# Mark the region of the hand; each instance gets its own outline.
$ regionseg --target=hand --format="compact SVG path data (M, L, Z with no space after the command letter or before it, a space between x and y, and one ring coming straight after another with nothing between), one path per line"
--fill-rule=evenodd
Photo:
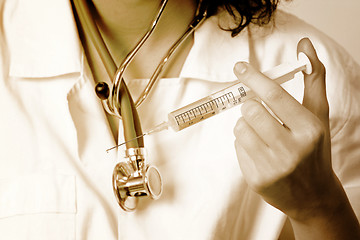
M304 52L310 59L313 69L313 73L304 77L305 86L303 104L299 103L276 83L254 69L248 63L239 63L235 65L234 72L241 81L255 92L258 96L282 122L282 124L272 116L260 102L253 100L245 102L242 107L243 116L238 122L234 130L236 138L235 144L240 167L247 182L252 189L258 193L269 203L282 211L295 221L303 223L308 223L317 218L325 219L344 207L344 203L348 207L348 201L342 187L332 169L331 160L331 151L329 121L329 109L326 97L325 82L325 68L319 60L311 43L308 39L302 39L298 45L298 52Z

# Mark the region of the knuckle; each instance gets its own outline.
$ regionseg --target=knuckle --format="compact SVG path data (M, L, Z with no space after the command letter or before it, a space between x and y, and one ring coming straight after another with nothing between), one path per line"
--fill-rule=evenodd
M328 120L329 116L330 110L328 102L326 98L325 97L321 103L322 104L320 109L319 111L319 115L321 116L325 116Z
M281 100L284 96L284 90L279 86L277 86L268 91L266 95L265 94L265 99L263 100L271 102L273 101L277 101Z
M319 62L316 66L314 70L315 70L312 75L312 77L316 79L317 78L324 78L326 75L326 69L322 62Z
M249 181L248 179L248 184L254 192L261 193L263 191L264 187L262 183L262 182L257 179L253 179Z
M259 103L255 101L248 101L244 103L241 110L244 117L246 119L250 121L255 121L259 120L259 119L262 114L262 110L263 110Z
M271 186L276 180L273 179L268 177L260 176L259 174L255 174L252 178L248 183L252 190L260 194L265 193Z
M326 68L324 64L322 62L321 65L321 70L324 75L326 75Z
M319 63L318 72L319 74L324 75L326 74L326 69L323 63L321 62Z
M316 119L309 124L307 128L305 128L303 132L302 131L303 137L308 143L309 144L316 144L322 141L324 138L326 131L325 132L325 127L320 120L316 118Z
M240 118L237 122L235 126L233 131L235 136L237 136L241 133L247 128L247 124L244 119L245 118Z

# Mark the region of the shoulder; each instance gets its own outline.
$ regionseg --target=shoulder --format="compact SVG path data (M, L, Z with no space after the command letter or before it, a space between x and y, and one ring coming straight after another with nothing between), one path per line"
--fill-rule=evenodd
M326 78L327 96L330 108L330 114L332 137L344 130L345 123L355 117L354 113L360 114L354 103L360 102L360 66L344 48L331 38L311 25L293 15L279 10L276 14L272 31L267 34L264 41L271 45L276 47L278 52L285 56L287 51L291 52L295 52L296 46L299 40L305 37L309 38L312 42L320 59L326 68Z
M334 134L340 131L347 117L353 109L352 104L360 94L360 67L345 49L328 36L310 24L291 14L278 10L275 14L272 22L265 26L250 25L236 37L231 37L230 32L222 30L228 26L230 26L232 19L223 14L219 14L208 19L198 30L195 35L195 43L188 62L187 68L187 72L201 78L209 79L215 81L228 81L236 78L233 74L233 67L236 62L241 61L247 61L256 66L259 70L264 71L285 62L294 61L297 57L297 44L301 39L306 37L311 40L315 48L320 59L326 67L327 75L327 91L330 108L330 112L332 119L336 119L331 126ZM299 87L296 91L300 100L302 91Z
M305 37L309 38L313 43L318 53L320 58L327 67L334 69L339 69L343 68L342 64L338 65L333 59L338 59L341 63L350 62L351 57L343 48L329 37L311 25L291 14L278 10L275 14L272 22L265 26L250 25L235 37L231 37L230 32L224 30L230 28L233 20L232 17L223 13L210 17L195 33L195 39L193 48L189 57L192 72L197 72L198 67L203 72L215 73L217 69L216 79L220 81L225 81L225 78L235 78L232 74L232 67L238 61L248 61L251 63L252 57L256 56L259 70L266 70L284 62L291 60L296 59L296 51L299 40Z

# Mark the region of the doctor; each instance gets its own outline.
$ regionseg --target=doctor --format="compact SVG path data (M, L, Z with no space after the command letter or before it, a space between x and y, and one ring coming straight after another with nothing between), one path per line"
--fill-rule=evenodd
M272 15L276 5L275 1L233 3L233 16L221 7L217 12L217 3L208 2L210 18L177 52L148 100L138 109L143 128L149 128L160 122L167 112L220 88L236 77L256 92L259 97L280 120L282 125L258 101L250 101L243 105L241 111L232 112L177 135L168 131L146 139L150 161L158 166L165 180L163 197L154 203L144 199L136 212L126 213L119 210L111 189L111 172L118 159L115 153L106 154L103 150L122 141L121 122L119 127L106 116L93 90L95 80L108 77L95 51L90 45L86 53L82 50L70 4L66 1L1 1L1 77L0 98L1 122L0 231L3 239L263 239L277 239L287 218L297 239L356 239L360 237L359 224L353 209L359 214L360 178L359 128L357 121L359 114L359 66L333 42L310 26L283 12ZM147 28L157 10L159 1L108 0L104 1L93 0L93 14L110 52L117 63L121 62ZM194 0L170 1L154 34L144 46L124 75L129 87L135 96L141 91L164 53L183 32L193 17L197 4ZM285 61L294 59L300 50L308 54L313 66L313 74L304 77L304 89L300 80L286 85L286 91L263 76L254 68L265 70ZM239 28L234 16L255 17L251 24ZM235 125L235 152L230 135ZM219 27L234 29L234 37ZM266 9L264 18L256 19L262 9ZM92 60L97 71L91 71L88 64ZM218 120L225 124L221 129L215 124ZM262 27L255 25L264 22L269 24ZM298 41L308 36L315 46L307 39Z

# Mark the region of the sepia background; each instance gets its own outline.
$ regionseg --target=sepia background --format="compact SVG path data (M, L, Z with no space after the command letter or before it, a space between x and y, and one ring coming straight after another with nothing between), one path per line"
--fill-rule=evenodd
M280 8L295 15L316 27L323 32L335 40L347 50L357 61L360 65L360 0L293 0L289 2L282 0L280 6Z

